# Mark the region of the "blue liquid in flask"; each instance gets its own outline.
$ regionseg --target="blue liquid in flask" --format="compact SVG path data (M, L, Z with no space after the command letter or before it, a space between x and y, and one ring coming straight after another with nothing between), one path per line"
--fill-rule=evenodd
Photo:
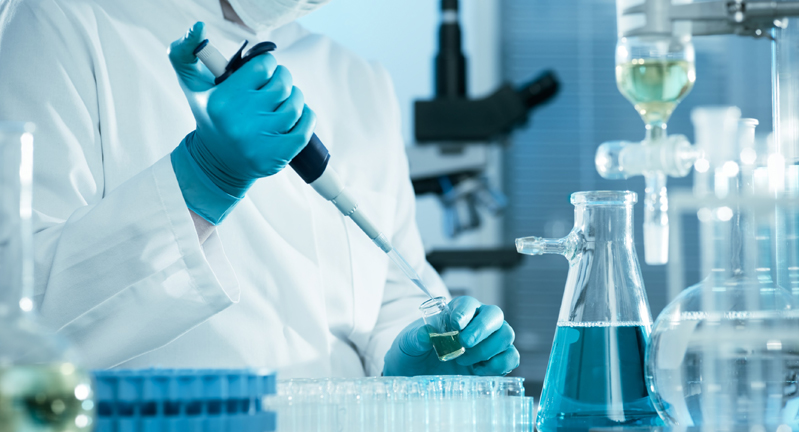
M618 323L575 323L568 326L558 326L556 332L541 399L541 403L537 421L538 432L587 431L591 428L623 426L662 426L663 424L649 399L644 379L644 359L649 331L642 325Z

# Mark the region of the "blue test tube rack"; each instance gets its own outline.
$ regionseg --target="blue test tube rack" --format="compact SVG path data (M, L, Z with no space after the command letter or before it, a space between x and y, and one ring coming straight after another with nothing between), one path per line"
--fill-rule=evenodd
M96 432L268 432L276 430L276 413L262 409L262 398L276 393L276 378L274 374L252 369L155 369L94 371L97 407Z

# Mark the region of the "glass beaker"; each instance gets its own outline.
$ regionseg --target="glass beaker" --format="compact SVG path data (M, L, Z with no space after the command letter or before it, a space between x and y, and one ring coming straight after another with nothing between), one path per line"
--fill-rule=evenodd
M33 161L33 125L28 123L0 123L0 276L0 381L0 432L65 432L90 431L94 425L94 402L90 375L76 366L75 357L61 338L40 326L35 319L33 296L33 265L31 219L31 197Z
M444 297L436 297L423 303L420 307L426 327L435 351L438 357L442 361L448 361L457 358L465 352L465 348L461 344L459 337L459 330L452 325L451 320L451 311Z
M661 425L660 420L649 399L644 380L644 356L652 321L633 240L633 206L637 201L636 193L626 191L595 191L573 193L570 200L575 207L575 224L573 230L563 239L521 238L516 240L517 251L529 255L562 254L570 261L569 271L536 422L538 431L547 432L566 429L587 430L591 428L636 425Z

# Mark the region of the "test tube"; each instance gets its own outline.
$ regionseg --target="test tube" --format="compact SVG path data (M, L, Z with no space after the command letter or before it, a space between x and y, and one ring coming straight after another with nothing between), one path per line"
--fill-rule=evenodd
M357 431L360 423L360 395L359 380L353 380L342 380L335 383L335 395L337 410L337 428L332 429L338 431Z
M427 405L427 430L432 431L440 429L441 421L441 404L443 396L443 391L441 377L435 376L424 377L423 391L425 392L425 401Z
M435 351L440 361L448 361L456 358L463 354L465 351L459 339L459 329L452 326L451 319L451 311L444 297L436 297L423 303L420 307L426 327Z
M532 432L535 418L533 399L524 397L523 379L501 377L433 376L423 376L414 378L396 377L353 379L292 380L279 383L279 397L268 400L265 409L277 409L281 431L324 432L330 431L367 432L395 432L411 430L415 432L449 431L468 432L519 431Z
M408 430L419 431L426 431L427 417L426 411L427 405L425 402L422 388L422 384L418 378L411 378L404 384L407 400L407 420Z
M534 432L535 420L536 416L534 398L532 397L524 397L524 396L520 398L522 402L522 415L520 420L521 424L519 430L523 432Z

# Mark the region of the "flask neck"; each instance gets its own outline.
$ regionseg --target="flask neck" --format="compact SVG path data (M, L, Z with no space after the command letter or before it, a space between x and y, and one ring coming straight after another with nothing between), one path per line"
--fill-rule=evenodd
M611 242L619 244L626 253L633 253L633 206L638 198L632 193L600 192L574 193L572 201L575 207L575 226L565 238L551 239L539 237L527 237L516 239L516 246L519 253L531 255L558 254L563 255L573 263L585 250L594 249L597 242Z
M32 239L30 235L30 220L24 218L13 221L0 217L4 223L9 223L3 227L0 222L0 230L5 230L9 227L14 227L11 232L6 231L1 234L5 238L0 247L0 274L4 275L0 283L0 321L11 321L33 310L32 292L33 278L33 260L31 255Z
M633 218L632 205L575 205L575 222L574 231L578 231L583 239L588 242L602 242L606 241L621 242L628 242L632 245L633 237Z
M0 198L0 272L0 320L11 320L33 310L33 243L31 223L32 178L33 160L33 126L29 124L5 123L0 122Z
M636 194L628 191L591 191L572 194L571 201L575 208L575 226L566 237L559 239L547 239L536 237L520 238L516 240L517 249L521 254L538 255L548 253L561 254L569 259L570 266L559 317L559 326L643 326L648 334L651 323L651 317L633 241L633 206L637 200Z
M761 283L772 283L771 271L773 270L771 237L771 220L767 217L759 216L751 212L723 207L714 210L708 219L701 222L700 231L703 269L705 274L709 274L717 281L716 286L733 277L756 279Z
M573 231L582 239L580 251L571 262L559 318L559 325L608 325L641 326L648 332L651 324L651 316L634 245L633 228L633 205L576 205L575 210L575 227Z

